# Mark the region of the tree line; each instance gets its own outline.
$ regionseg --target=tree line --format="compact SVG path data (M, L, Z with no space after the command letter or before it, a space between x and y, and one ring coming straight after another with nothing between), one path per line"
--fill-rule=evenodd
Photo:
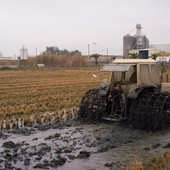
M77 50L69 51L66 49L62 50L60 49L56 46L49 46L51 47L46 47L46 51L45 51L41 54L48 55L68 55L72 56L76 54L81 54L81 52Z
M86 66L86 58L79 54L75 54L71 56L66 54L64 56L63 54L57 55L41 54L43 55L41 55L34 57L29 57L27 61L27 66L31 68L32 67L37 67L38 64L44 64L45 67L57 68L72 67L82 67Z
M81 54L82 53L77 50L71 51L71 52L65 49L64 50L60 50L57 46L49 46L51 47L46 47L46 49L42 54L35 57L28 57L27 64L27 66L31 68L32 67L37 67L38 64L44 64L45 67L59 68L68 67L82 67L86 65L86 58L81 55Z

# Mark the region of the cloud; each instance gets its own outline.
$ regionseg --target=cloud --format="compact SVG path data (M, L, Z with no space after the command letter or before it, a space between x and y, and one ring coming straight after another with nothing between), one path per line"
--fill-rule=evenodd
M72 49L79 48L79 50L87 54L87 44L92 44L97 41L97 49L99 50L109 48L112 54L119 52L122 53L122 41L123 35L127 34L135 27L136 23L141 23L143 27L142 32L148 36L151 42L157 43L164 42L168 43L170 38L168 33L170 29L170 12L169 8L170 4L170 0L142 0L144 1L136 0L121 0L117 1L113 0L57 0L6 0L4 1L0 1L0 19L1 25L0 30L1 34L0 43L0 50L5 55L19 54L19 50L23 45L27 46L30 53L35 53L35 48L38 48L40 52L44 50L45 46L49 45L55 45L61 48Z

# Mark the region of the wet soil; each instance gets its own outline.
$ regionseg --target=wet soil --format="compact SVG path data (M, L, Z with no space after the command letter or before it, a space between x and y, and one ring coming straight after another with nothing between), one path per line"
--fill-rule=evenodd
M50 124L40 125L36 127L28 127L24 129L17 129L10 131L6 131L0 132L0 170L21 169L27 170L36 169L48 169L52 170L56 169L61 170L111 170L123 170L127 164L136 160L145 161L156 154L162 154L170 148L170 128L164 131L151 133L132 129L116 122L102 122L93 124L85 123L75 120L71 120L66 122L57 122Z

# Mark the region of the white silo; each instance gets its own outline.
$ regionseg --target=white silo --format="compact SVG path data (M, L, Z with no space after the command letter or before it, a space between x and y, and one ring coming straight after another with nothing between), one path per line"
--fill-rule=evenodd
M28 56L28 50L27 47L26 49L24 45L20 50L20 57L21 55L20 59L25 60L27 60Z

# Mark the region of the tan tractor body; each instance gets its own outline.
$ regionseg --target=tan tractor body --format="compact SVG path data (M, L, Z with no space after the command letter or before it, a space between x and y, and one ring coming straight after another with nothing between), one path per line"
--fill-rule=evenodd
M129 124L136 128L153 131L161 129L167 126L170 122L170 84L166 83L162 83L163 78L163 74L159 71L158 66L156 61L152 59L115 59L111 64L107 64L102 67L101 71L111 72L110 80L108 84L102 84L99 89L93 89L88 91L83 98L81 104L79 113L80 117L89 120L97 120L102 118L116 120L114 119L125 120Z

